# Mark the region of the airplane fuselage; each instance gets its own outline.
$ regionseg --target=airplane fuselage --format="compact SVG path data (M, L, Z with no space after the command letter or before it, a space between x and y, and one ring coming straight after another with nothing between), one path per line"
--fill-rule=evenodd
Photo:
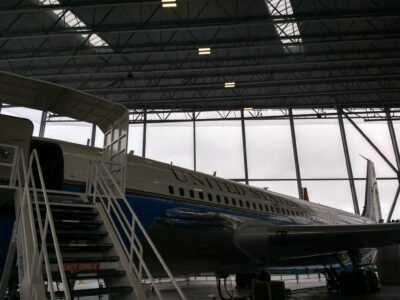
M128 155L127 188L126 197L169 265L175 273L220 272L218 273L247 272L267 267L318 265L338 262L334 255L316 257L307 255L307 245L303 245L304 254L300 255L302 249L271 248L264 260L253 260L242 251L236 240L235 233L240 226L248 222L273 225L323 225L368 224L374 222L358 215L273 192L242 184L133 155ZM88 156L97 156L99 149L64 143L60 143L64 157L64 189L74 191L83 191L88 169ZM335 253L339 255L345 258L345 253Z

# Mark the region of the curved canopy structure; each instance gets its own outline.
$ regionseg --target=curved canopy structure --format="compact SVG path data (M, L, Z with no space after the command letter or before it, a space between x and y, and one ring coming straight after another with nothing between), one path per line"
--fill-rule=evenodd
M95 124L104 132L121 123L121 119L128 121L128 111L126 107L114 102L67 87L52 83L26 77L4 72L0 72L0 101L6 102L13 105L27 107L55 113L60 115Z

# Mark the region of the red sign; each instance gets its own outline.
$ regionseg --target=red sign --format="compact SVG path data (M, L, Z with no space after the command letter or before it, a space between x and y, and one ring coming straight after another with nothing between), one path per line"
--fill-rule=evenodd
M81 263L68 263L64 264L64 267L65 271L96 271L100 270L100 262L85 262Z

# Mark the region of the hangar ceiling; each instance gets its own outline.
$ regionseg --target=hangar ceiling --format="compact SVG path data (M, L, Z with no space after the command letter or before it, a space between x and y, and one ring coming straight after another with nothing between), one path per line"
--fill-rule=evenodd
M400 86L400 1L396 0L190 0L176 0L176 7L164 8L160 0L127 1L120 0L2 0L0 6L0 69L65 85L119 102L133 109L215 110L244 108L349 107L398 107ZM199 48L210 48L210 54L200 55ZM234 87L226 88L225 83L233 83Z

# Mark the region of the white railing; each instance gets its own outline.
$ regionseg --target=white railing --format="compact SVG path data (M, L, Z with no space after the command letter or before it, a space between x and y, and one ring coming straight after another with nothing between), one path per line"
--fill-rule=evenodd
M141 236L148 244L179 295L180 299L185 300L187 299L175 279L168 267L149 236L121 190L103 161L90 161L92 171L88 173L94 175L94 180L92 180L93 187L87 187L88 191L92 191L93 195L93 200L99 199L101 203L106 211L124 250L129 260L131 270L137 279L140 284L144 274L150 282L159 299L164 299L150 271L143 258L143 246L138 236Z
M17 218L17 236L20 241L17 245L25 249L18 249L18 253L22 253L22 257L18 256L18 260L22 260L23 262L18 262L18 267L24 270L19 270L20 276L20 286L21 294L25 294L30 299L34 299L41 300L42 295L37 291L40 289L39 285L44 286L45 280L43 277L42 267L44 261L47 280L47 286L52 300L56 299L52 277L52 272L48 252L48 243L47 239L49 228L52 239L53 246L56 256L58 268L63 285L64 300L72 300L65 272L54 224L44 180L37 151L33 150L29 160L28 169L26 166L25 157L22 148L15 152L16 161L14 165L13 177L9 180L14 182L20 197L19 198ZM45 207L45 216L43 221L42 215L38 198L38 191L42 194ZM34 175L34 165L38 174L40 187L36 187ZM38 238L35 221L35 214L36 214L40 237L41 244L39 249ZM33 194L34 204L31 198ZM22 279L25 283L21 283Z

